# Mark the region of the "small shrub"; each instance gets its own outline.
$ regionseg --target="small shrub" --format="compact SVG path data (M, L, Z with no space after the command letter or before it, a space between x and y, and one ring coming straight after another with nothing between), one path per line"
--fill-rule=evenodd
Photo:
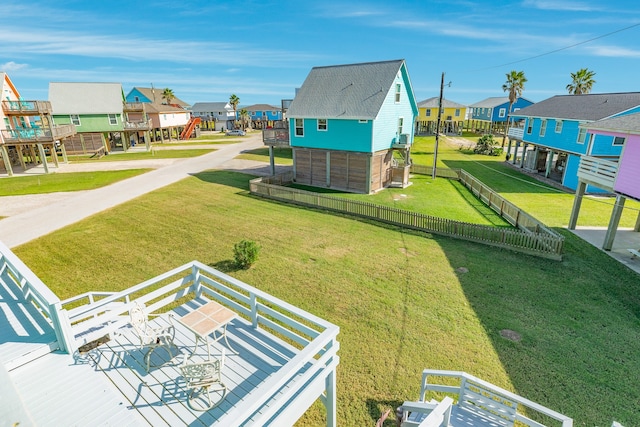
M497 147L497 144L492 135L483 135L478 141L474 149L474 153L479 154L494 156L498 156L502 154L504 150L500 147Z
M237 266L243 269L248 269L257 259L259 250L259 246L254 241L248 240L242 240L234 245L234 258Z

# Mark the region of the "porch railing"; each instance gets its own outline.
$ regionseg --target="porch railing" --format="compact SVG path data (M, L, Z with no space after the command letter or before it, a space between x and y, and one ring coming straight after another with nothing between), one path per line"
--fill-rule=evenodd
M134 130L148 130L152 128L152 123L151 119L146 121L125 121L124 124L124 129L125 131Z
M6 129L1 131L5 143L26 143L51 142L65 138L76 134L76 129L74 125L69 124L67 125L57 125L50 128L30 128Z
M579 180L589 183L606 190L613 191L618 169L618 163L616 162L599 158L590 156L581 156L577 175Z
M524 135L524 128L522 127L509 127L508 132L508 136L514 138L522 140L522 139Z
M52 110L51 104L49 101L31 100L17 100L13 101L9 100L3 100L2 105L3 111L8 114L22 114L26 115L43 114L51 114Z

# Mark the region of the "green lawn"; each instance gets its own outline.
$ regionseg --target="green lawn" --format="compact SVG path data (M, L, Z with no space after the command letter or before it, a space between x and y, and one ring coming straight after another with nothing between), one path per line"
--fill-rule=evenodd
M209 148L203 148L201 149L153 149L149 152L122 152L112 153L99 158L92 158L91 155L86 155L68 156L69 162L104 162L117 161L140 160L165 159L174 158L188 158L197 157L215 151L215 149Z
M237 156L236 158L240 159L260 161L265 162L269 162L270 160L268 147L263 147L257 149L249 150L246 152ZM292 155L292 151L290 147L274 147L274 160L276 164L281 165L293 165Z
M575 425L610 425L613 418L627 425L640 424L640 384L635 373L640 371L640 341L638 335L640 308L640 283L639 276L566 231L566 256L563 262L545 260L458 240L414 232L264 200L248 195L248 175L218 171L201 173L84 220L14 250L61 299L90 290L115 291L127 288L195 258L340 326L340 364L338 368L338 424L346 426L372 426L382 411L418 397L421 372L424 368L464 370L576 419ZM230 270L233 244L242 239L254 239L261 247L260 258L250 270ZM298 424L302 426L324 426L324 408L317 402ZM442 199L460 192L450 183L439 186L424 183ZM531 214L554 218L543 204L531 203ZM500 336L502 329L515 330L523 338L517 343ZM556 196L550 192L533 193L526 182L518 181L527 195ZM451 161L474 163L475 159L453 153ZM389 419L385 427L396 425Z
M92 172L69 173L60 173L32 176L10 177L0 179L0 196L14 196L18 195L50 193L64 191L71 191L88 190L97 188L111 184L115 182L148 172L151 169L131 169L129 170Z

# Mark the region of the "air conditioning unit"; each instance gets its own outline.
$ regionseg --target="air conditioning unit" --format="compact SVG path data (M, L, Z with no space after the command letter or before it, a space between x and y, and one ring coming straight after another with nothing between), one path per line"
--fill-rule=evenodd
M398 143L401 144L408 144L409 142L409 134L400 134Z

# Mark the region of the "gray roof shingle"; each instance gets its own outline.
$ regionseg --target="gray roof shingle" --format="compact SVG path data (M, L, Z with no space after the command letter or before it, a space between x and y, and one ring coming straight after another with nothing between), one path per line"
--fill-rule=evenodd
M640 105L640 92L622 93L586 94L580 95L558 95L529 106L518 111L513 115L522 116L550 118L555 118L575 120L594 121L610 117L616 114L623 112Z
M396 76L405 60L392 60L388 61L317 67L313 68L298 91L288 110L288 117L342 118L347 119L375 119Z
M635 134L640 134L640 113L633 114L629 114L617 117L600 120L582 125L580 126L593 130L598 130L616 132Z
M492 108L509 102L508 96L503 97L490 97L469 106L471 108Z
M422 101L418 103L418 108L437 108L439 101L439 97L433 97ZM443 98L442 103L443 108L466 108L466 106Z
M69 114L115 114L122 113L124 100L122 87L120 83L69 82L50 82L48 98L51 104L54 115Z
M230 103L227 102L198 102L192 105L192 110L194 113L203 112L220 112L225 111L225 107Z

